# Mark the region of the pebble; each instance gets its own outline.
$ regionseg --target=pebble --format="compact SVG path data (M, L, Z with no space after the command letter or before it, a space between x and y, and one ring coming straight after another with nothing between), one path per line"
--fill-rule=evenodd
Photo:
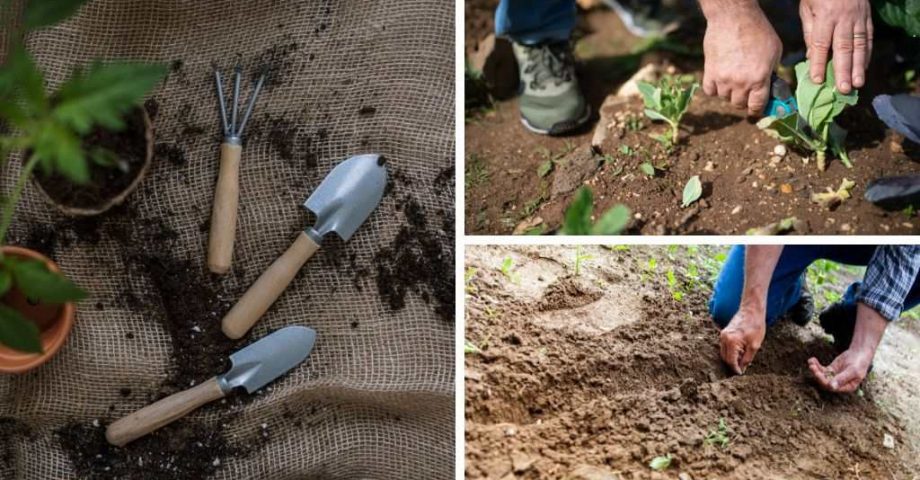
M895 441L892 435L885 433L883 439L883 445L885 448L892 449L895 447Z
M773 151L774 155L781 157L783 157L787 154L787 150L786 146L782 144L779 144L774 147Z
M212 463L213 466L216 467L220 465L220 463L221 463L219 458L215 458Z
M100 423L98 419L94 419L92 422L93 427L99 427L100 425Z
M742 211L742 207L743 206L739 205L735 207L731 212L732 215L735 215L741 212Z
M712 171L715 169L715 165L714 162L710 161L708 161L704 167L704 171Z
M749 175L753 172L754 168L753 166L749 166L742 171L742 175L745 176Z

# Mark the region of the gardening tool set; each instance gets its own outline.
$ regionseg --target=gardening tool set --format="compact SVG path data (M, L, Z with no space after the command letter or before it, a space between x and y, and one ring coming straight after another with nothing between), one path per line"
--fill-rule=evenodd
M283 292L298 272L320 247L326 235L333 232L347 242L380 203L386 186L387 176L384 157L374 154L354 156L337 165L302 205L316 216L315 223L299 233L291 246L268 267L222 320L222 330L230 338L237 339L245 335ZM229 371L187 390L172 395L112 423L105 432L108 442L117 446L123 446L184 416L205 404L223 398L234 389L242 387L251 394L303 362L312 350L316 337L314 330L301 326L289 326L276 331L229 356L232 366ZM220 169L214 203L208 253L208 266L213 273L226 273L230 268L235 231L238 200L239 164L242 147L242 136L265 78L265 73L257 81L242 120L237 123L241 70L237 66L233 90L233 103L229 122L220 73L215 68L215 77L225 140L221 144Z

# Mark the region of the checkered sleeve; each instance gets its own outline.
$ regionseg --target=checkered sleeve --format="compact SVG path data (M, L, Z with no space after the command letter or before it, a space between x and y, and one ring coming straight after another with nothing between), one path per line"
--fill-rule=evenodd
M863 282L857 294L856 300L872 308L889 321L897 320L901 314L905 300L920 270L920 246L903 246L889 245L877 247L867 267Z

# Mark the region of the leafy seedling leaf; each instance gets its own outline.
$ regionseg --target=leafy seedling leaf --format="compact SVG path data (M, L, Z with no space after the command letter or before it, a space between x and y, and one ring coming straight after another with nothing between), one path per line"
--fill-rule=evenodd
M5 262L12 272L16 286L20 289L27 298L47 303L56 304L72 301L77 301L86 297L86 292L79 288L68 279L59 273L50 271L43 262L36 260L28 260L24 261L7 258Z
M605 213L595 225L591 228L591 234L596 235L616 235L623 231L627 226L630 220L631 213L628 207L620 204L613 207Z
M537 173L540 178L544 178L551 173L554 167L554 163L550 158L540 164L537 169Z
M39 336L39 330L36 324L26 319L17 311L5 305L0 304L0 343L16 350L32 353L42 353L42 347Z
M562 232L569 235L586 235L590 233L591 223L591 217L593 210L593 196L590 190L586 187L582 187L576 192L575 199L566 210L564 220Z
M662 471L668 469L671 465L672 460L672 456L670 453L664 456L660 456L653 458L649 465L652 470L658 471Z
M693 176L687 183L683 191L682 200L682 207L686 208L701 197L702 193L702 185L699 176Z
M57 23L66 19L75 13L88 0L58 0L54 1L42 0L29 0L26 7L23 17L24 26L29 30L33 30L49 26Z
M655 175L655 169L653 165L649 162L643 162L639 167L642 172L646 175L650 177L654 177Z

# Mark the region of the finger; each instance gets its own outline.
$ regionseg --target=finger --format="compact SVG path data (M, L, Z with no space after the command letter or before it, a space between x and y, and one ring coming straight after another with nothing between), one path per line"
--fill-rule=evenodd
M715 96L717 93L716 83L708 73L709 69L705 69L703 77L703 89L704 93L708 96Z
M845 94L850 93L852 86L853 57L854 51L853 25L850 24L838 23L835 28L834 33L833 48L834 72L836 79L836 87L838 91Z
M751 91L748 102L748 112L752 115L760 115L764 110L769 95L769 91L768 87L760 86Z
M744 350L740 345L733 345L730 354L731 361L730 365L735 373L739 375L743 375L743 369L740 365L740 361Z
M866 63L866 67L868 67L868 63L871 62L872 53L873 49L874 31L874 27L870 11L868 15L867 22L867 44Z
M751 345L748 345L744 350L741 357L740 362L740 368L742 373L747 370L748 367L752 362L758 350Z
M857 25L854 29L853 39L854 53L853 51L852 83L854 88L860 88L864 85L865 79L865 73L868 62L868 27L865 26L861 28Z
M855 390L861 382L864 374L855 365L851 365L835 376L830 382L830 386L834 391L841 392L851 392Z
M811 41L811 34L813 27L813 16L809 8L807 7L806 2L800 2L800 16L802 23L803 31L803 35L806 47L806 58L809 58Z
M731 95L731 88L724 82L717 82L717 93L720 98L727 100L729 100Z
M826 390L830 390L830 386L829 382L827 378L827 374L826 370L820 363L816 358L813 357L808 360L809 371L810 370L814 378L821 387Z
M810 76L813 82L817 84L823 83L825 76L825 70L829 55L834 29L834 25L827 20L821 21L816 20L814 26L811 37L812 39L811 45L812 55L810 59Z
M731 94L730 101L733 106L738 109L743 109L747 106L748 100L749 90L741 88L737 88L732 90Z

